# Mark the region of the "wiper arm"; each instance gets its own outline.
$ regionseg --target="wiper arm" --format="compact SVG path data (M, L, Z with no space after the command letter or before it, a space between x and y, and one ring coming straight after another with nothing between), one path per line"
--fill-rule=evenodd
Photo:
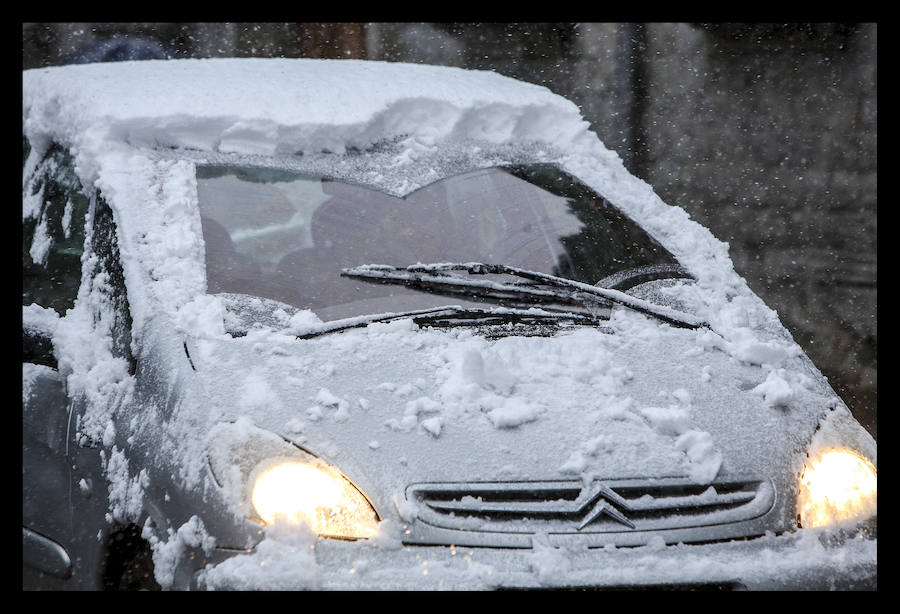
M504 265L471 262L457 263L418 264L403 269L386 265L364 265L342 270L342 276L378 283L401 283L412 288L441 293L476 295L497 300L524 300L535 303L563 303L589 305L609 301L657 318L675 326L694 329L709 325L692 315L642 300L620 291L595 286L547 274ZM448 274L449 271L464 271L472 275L498 274L515 276L529 281L517 283L504 283L487 280L474 280Z

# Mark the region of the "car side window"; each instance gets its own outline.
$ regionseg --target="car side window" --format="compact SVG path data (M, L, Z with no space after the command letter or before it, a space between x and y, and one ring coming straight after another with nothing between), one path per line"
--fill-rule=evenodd
M23 305L37 304L56 311L61 316L74 305L81 279L81 256L84 248L85 232L85 218L90 203L75 172L73 158L65 149L53 144L23 182ZM26 146L26 171L30 148Z

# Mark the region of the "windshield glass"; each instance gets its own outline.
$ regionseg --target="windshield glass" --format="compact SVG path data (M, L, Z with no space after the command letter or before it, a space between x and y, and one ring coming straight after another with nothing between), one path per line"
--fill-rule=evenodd
M206 251L209 293L240 293L273 299L315 312L324 321L374 313L406 311L448 304L448 299L396 285L373 284L341 276L342 269L371 263L403 267L417 263L478 262L508 265L592 284L640 267L678 264L672 255L595 192L551 164L533 164L482 169L442 179L399 198L368 187L281 170L220 166L200 166L197 171L199 201ZM455 300L451 302L476 307L490 307L473 296L471 302Z

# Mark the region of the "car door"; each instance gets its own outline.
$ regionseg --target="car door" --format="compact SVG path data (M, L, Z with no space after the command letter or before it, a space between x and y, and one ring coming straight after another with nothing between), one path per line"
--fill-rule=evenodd
M82 257L85 247L86 226L95 216L97 197L88 195L75 174L73 157L63 148L53 144L31 168L26 157L23 182L23 481L23 589L98 588L101 580L104 528L102 520L106 507L105 487L98 445L88 441L76 442L76 404L67 392L66 380L60 373L53 338L61 319L74 307L82 277ZM95 231L88 246L91 250L101 239Z

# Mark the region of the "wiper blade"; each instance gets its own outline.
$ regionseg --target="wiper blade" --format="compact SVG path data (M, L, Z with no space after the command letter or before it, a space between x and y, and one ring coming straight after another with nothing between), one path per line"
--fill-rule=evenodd
M590 305L606 302L616 303L679 327L695 329L709 325L693 315L642 300L617 290L599 287L547 274L505 265L472 262L460 263L417 264L403 269L386 265L363 265L342 270L342 276L378 283L401 283L411 288L442 293L472 295L495 300L513 300L537 303L558 303L581 304L590 309ZM511 275L528 281L511 283L464 278L448 273L452 271L463 271L471 275Z
M441 320L462 323L476 323L490 325L522 322L535 323L544 322L594 325L595 321L591 316L574 312L534 309L523 310L519 309L500 308L491 310L478 310L455 305L448 305L434 308L359 316L310 325L305 329L297 332L297 338L307 339L335 332L368 326L370 324L412 318L415 323L420 325Z

